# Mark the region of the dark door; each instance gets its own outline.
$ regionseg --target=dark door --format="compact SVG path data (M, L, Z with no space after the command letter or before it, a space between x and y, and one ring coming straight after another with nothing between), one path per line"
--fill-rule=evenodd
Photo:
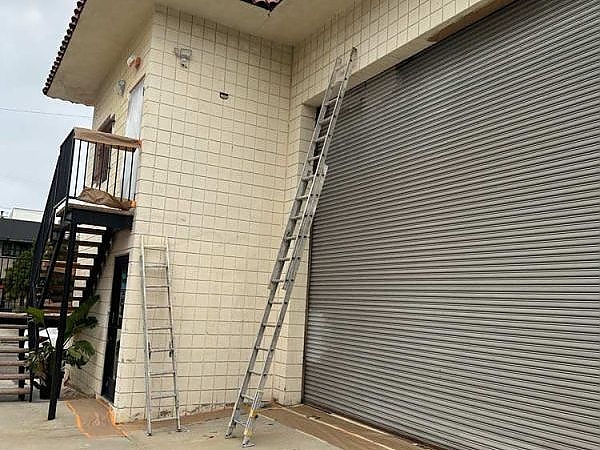
M115 263L109 317L106 349L102 387L102 395L112 402L114 399L118 364L118 360L124 303L127 281L128 255L126 255L115 258Z

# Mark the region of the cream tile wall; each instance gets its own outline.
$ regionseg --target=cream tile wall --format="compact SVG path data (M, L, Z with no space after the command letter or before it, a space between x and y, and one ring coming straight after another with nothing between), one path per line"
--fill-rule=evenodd
M183 413L222 407L234 401L264 304L268 279L279 242L279 235L283 220L283 189L286 173L292 52L291 48L263 40L175 10L157 6L152 19L152 36L146 71L144 113L136 214L133 233L137 250L141 234L157 241L165 236L170 238L179 388ZM117 421L143 417L144 394L139 252L134 249L131 258L118 384L115 405ZM192 48L192 57L188 68L181 67L174 53L174 47ZM225 92L230 96L224 101L219 93Z

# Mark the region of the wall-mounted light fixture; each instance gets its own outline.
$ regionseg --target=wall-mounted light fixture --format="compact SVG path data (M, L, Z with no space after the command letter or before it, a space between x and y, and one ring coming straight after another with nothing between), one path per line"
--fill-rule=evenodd
M175 47L174 52L179 61L180 66L186 68L187 68L191 59L192 54L192 50L190 48L180 47Z
M141 62L141 57L132 54L127 58L127 63L128 67L132 68L133 66L136 70L140 68Z
M125 92L126 84L125 80L121 79L119 80L118 80L115 87L116 91L119 96L123 96Z
M219 95L222 100L228 100L229 96L229 94L225 92L221 91L220 93L219 91Z

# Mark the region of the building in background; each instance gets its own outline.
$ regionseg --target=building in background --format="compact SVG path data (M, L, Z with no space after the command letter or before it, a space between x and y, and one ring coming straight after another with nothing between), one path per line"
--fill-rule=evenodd
M47 96L94 106L94 131L74 129L63 145L41 227L50 249L57 220L77 253L75 288L67 293L73 304L95 290L102 298L93 311L101 324L85 336L96 345L97 356L71 379L81 390L107 398L118 422L139 419L144 415L144 364L140 260L140 236L159 242L168 237L172 251L175 330L182 409L186 414L223 407L235 400L263 309L269 278L321 99L336 58L357 47L359 55L329 153L329 171L312 232L310 253L298 279L264 398L290 404L304 401L442 448L473 450L591 450L600 447L598 397L599 224L600 132L598 121L600 0L287 0L267 2L269 11L248 1L140 0L80 0L44 89ZM43 281L44 242L37 250L39 281Z
M5 310L11 310L16 307L23 307L18 301L9 301L5 295L5 279L7 270L11 267L16 259L25 251L31 249L39 229L42 211L14 208L10 213L5 216L0 217L0 309Z

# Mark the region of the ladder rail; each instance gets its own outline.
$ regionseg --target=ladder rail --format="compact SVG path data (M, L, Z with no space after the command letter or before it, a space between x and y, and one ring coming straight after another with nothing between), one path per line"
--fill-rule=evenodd
M177 376L176 353L172 307L172 301L171 268L170 262L169 239L166 237L165 249L166 247L166 253L165 257L166 261L165 273L166 271L167 289L168 313L169 320L171 349L171 359L173 371L173 382L175 398L176 431L181 431L180 407L179 398L179 393L177 385Z
M141 253L140 257L142 274L141 280L142 284L143 321L144 339L144 360L145 368L144 372L145 380L146 406L146 416L147 428L146 433L151 436L152 432L152 423L151 419L152 415L152 410L150 386L150 357L149 338L147 320L148 315L147 306L146 274L145 257L144 236L141 236L141 246L140 244Z
M302 184L304 183L308 184L308 181L304 182L303 178L307 176L308 169L311 164L308 159L313 155L316 145L316 141L321 131L322 127L321 123L325 116L327 108L326 103L330 98L338 68L342 61L342 57L338 57L322 102L310 143L307 153L300 175L300 180L288 218L287 225L283 235L286 236L293 232L295 225L291 219L297 214L301 206L301 202L297 202L298 197L302 196L303 190L307 187ZM274 266L269 283L272 287L271 280L279 279L283 268L283 264L279 264L281 259L283 259L289 248L290 242L283 240L278 253L277 259ZM331 129L331 121L328 126L328 134ZM339 91L336 97L339 98ZM351 52L355 52L354 48ZM340 84L340 89L343 87Z
M237 424L244 425L242 447L249 447L253 445L251 441L255 420L262 401L264 390L288 308L296 276L300 267L301 259L316 211L327 173L328 168L325 161L350 76L358 49L353 48L343 71L343 77L338 82L338 77L342 69L342 58L338 58L325 93L299 179L298 186L292 205L269 283L268 298L243 380L239 390L226 434L229 438ZM247 420L241 420L241 406L247 400L252 400ZM267 351L260 372L255 369L260 351ZM258 385L254 388L254 395L249 395L250 380L254 376L259 376ZM275 323L269 321L273 313L274 304L280 304ZM275 301L280 286L284 292L282 302ZM267 328L274 328L272 335L265 340L265 332ZM287 262L285 278L281 277ZM321 134L326 123L325 134ZM332 95L335 86L338 90Z

